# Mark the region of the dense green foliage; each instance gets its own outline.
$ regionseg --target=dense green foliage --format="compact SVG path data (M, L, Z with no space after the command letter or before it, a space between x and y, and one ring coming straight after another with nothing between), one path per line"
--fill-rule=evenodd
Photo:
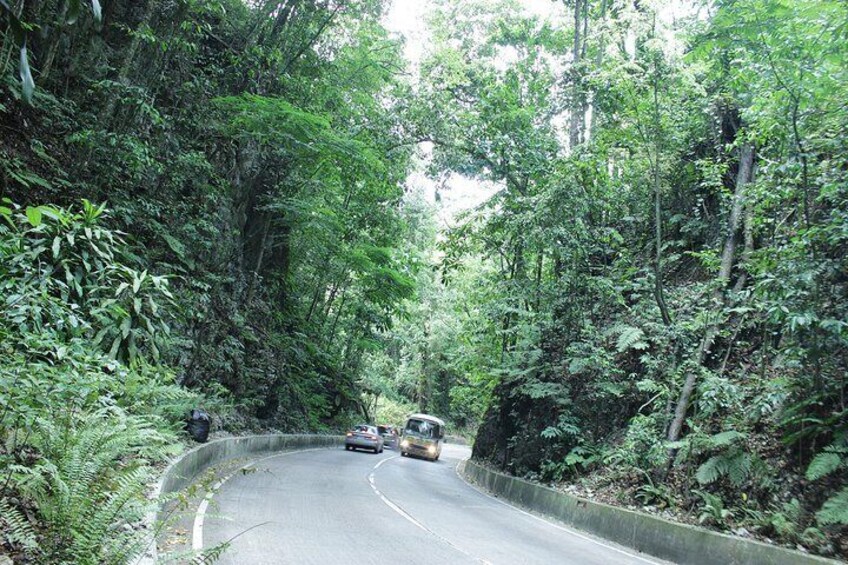
M149 510L144 491L154 475L151 465L178 451L177 435L182 414L201 399L175 384L173 372L151 363L168 327L161 315L170 296L167 280L134 269L119 235L103 226L103 209L85 201L80 211L45 206L17 209L11 206L0 206L0 287L4 307L0 313L0 424L2 428L0 513L6 541L38 561L83 563L124 562L143 551L152 540L129 527Z
M4 194L20 204L73 203L80 197L109 204L114 228L121 229L142 264L171 275L175 306L173 332L160 353L163 360L177 368L182 384L203 389L223 385L247 411L290 430L322 426L359 405L354 384L358 359L375 332L390 326L396 303L412 294L411 274L392 252L406 232L398 208L409 152L399 140L401 112L394 107L407 88L395 78L401 69L397 46L375 22L382 8L377 1L344 8L332 3L308 3L170 2L107 2L100 23L82 5L78 19L67 17L65 2L28 3L18 17L40 33L29 33L30 67L37 69L34 102L30 108L13 100L19 89L7 65L4 111ZM4 49L13 49L13 38L7 35Z
M402 301L413 296L416 266L399 255L409 232L400 205L411 150L401 137L406 92L399 46L379 24L382 2L107 1L97 2L49 0L0 2L0 195L3 200L0 329L0 480L4 536L1 546L41 562L123 562L147 543L122 526L138 519L151 465L169 453L185 409L224 398L234 409L216 412L216 423L237 432L248 427L294 431L338 429L368 409L360 393L364 352L379 348L379 335L390 327Z
M433 19L435 45L421 72L420 135L435 144L434 166L496 182L502 189L449 233L443 247L442 278L451 282L436 301L449 302L455 290L464 298L430 343L450 343L451 355L429 371L434 386L446 370L470 378L480 370L479 395L493 394L475 445L475 455L514 473L615 493L606 500L695 514L701 522L845 555L846 373L848 357L846 314L846 98L848 11L840 1L725 0L672 21L662 3L576 0L560 5L560 25L535 20L508 2L443 2ZM471 361L474 371L457 365L456 360Z
M0 434L0 493L5 549L42 561L123 561L143 544L132 532L151 465L168 455L187 407L226 401L216 421L234 432L254 427L286 431L331 430L361 418L398 423L412 410L430 411L477 436L473 455L508 471L678 517L827 554L848 555L848 415L845 402L848 365L848 119L848 6L839 0L727 0L682 2L684 17L659 0L567 0L553 4L554 18L533 17L512 0L434 0L429 20L430 43L414 78L382 20L387 3L377 0L149 0L0 2ZM404 182L421 163L440 183L453 174L485 181L494 195L444 225L425 191Z

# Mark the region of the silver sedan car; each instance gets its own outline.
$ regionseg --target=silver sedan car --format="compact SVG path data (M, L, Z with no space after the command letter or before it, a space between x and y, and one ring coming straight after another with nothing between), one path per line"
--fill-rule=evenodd
M372 450L375 453L382 453L384 446L384 441L375 426L365 425L355 425L351 430L346 433L345 442L345 450L354 450L359 448Z

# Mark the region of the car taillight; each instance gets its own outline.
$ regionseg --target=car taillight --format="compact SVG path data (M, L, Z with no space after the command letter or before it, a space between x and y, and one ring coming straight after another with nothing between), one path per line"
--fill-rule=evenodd
M347 432L346 436L348 437L352 437L353 435L353 433L351 432Z

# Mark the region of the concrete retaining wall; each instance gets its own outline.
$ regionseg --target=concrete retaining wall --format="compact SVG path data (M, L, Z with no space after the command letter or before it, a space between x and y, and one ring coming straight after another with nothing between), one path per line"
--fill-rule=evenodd
M160 495L178 492L190 484L198 475L211 466L230 459L273 452L314 447L343 445L343 436L305 435L294 435L272 434L218 439L198 446L187 452L171 463L164 473L160 481Z
M344 441L344 436L270 434L219 439L200 445L181 455L166 468L153 494L157 500L165 495L178 492L191 484L202 473L210 467L228 460L290 450L320 447L341 446ZM157 557L155 540L145 554L137 561L137 565L152 565L156 563ZM148 527L154 532L154 524L159 524L159 508L148 520Z
M583 499L543 486L492 471L472 461L467 461L460 469L464 476L492 493L528 510L554 518L574 527L650 555L682 564L702 565L731 564L810 565L836 564L836 561L808 555L804 553L665 520L654 516Z

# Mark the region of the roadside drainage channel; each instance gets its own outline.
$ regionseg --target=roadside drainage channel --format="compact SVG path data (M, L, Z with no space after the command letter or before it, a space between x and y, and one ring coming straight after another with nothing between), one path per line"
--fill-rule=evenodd
M217 439L198 446L183 454L168 465L157 484L151 496L160 502L156 509L146 519L147 528L156 539L151 538L151 542L145 554L135 561L136 565L156 565L158 556L157 543L164 519L161 515L166 509L168 496L181 491L195 482L206 471L219 464L230 461L245 460L258 455L309 448L339 446L343 444L343 436L319 435L308 435L271 434Z
M494 495L532 512L556 519L568 525L655 557L685 565L745 564L788 565L837 565L836 561L752 540L748 540L684 524L676 523L650 515L583 499L540 485L493 471L468 459L458 468L463 477Z

